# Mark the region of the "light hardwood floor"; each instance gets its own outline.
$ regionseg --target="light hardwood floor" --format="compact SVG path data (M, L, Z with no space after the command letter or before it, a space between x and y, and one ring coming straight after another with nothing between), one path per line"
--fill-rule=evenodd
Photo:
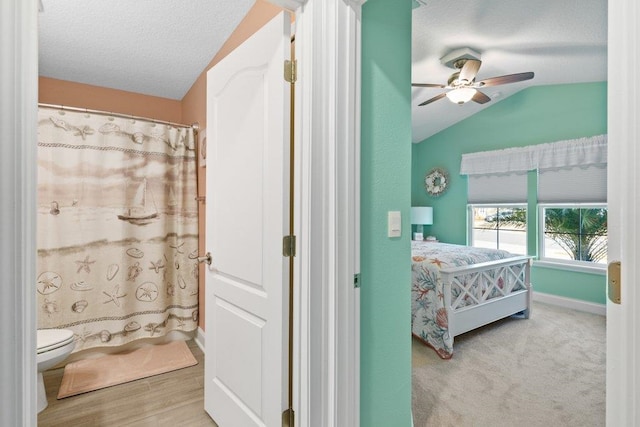
M90 426L94 427L111 426L216 426L214 421L204 412L204 355L193 340L187 343L199 364L194 366L112 387L58 400L56 396L62 379L63 368L48 371L43 374L49 406L38 415L38 427L57 426Z

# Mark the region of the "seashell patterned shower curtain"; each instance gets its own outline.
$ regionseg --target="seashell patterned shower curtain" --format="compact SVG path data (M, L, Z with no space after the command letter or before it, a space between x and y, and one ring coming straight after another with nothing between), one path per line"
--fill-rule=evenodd
M38 241L37 278L38 328L63 328L73 330L76 340L75 351L102 346L118 346L138 339L162 336L172 330L191 331L197 327L198 307L197 253L198 233L195 139L192 129L139 120L40 107L39 111L38 134Z

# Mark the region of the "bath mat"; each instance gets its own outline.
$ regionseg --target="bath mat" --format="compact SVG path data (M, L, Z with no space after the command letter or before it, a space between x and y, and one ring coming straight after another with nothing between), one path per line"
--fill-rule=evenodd
M61 384L57 398L59 399L148 377L195 365L198 363L184 341L174 341L169 343L144 347L124 353L112 354L98 358L82 360L70 363L65 366Z

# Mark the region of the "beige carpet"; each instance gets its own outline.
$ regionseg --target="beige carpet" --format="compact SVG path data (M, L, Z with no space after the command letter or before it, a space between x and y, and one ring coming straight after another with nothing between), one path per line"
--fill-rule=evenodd
M174 341L166 344L147 346L129 352L107 355L99 358L80 360L66 365L57 398L59 399L156 375L195 365L198 363L184 341Z
M605 317L561 308L540 303L534 303L531 319L506 319L457 337L454 343L454 357L449 360L441 360L433 350L417 340L413 339L413 390L412 403L415 427L515 426L526 427L549 426L605 426Z

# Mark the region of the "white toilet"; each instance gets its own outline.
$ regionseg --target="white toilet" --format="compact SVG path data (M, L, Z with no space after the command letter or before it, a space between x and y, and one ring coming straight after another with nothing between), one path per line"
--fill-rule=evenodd
M75 346L74 336L72 330L60 329L43 329L37 331L37 364L38 380L37 407L38 413L47 407L47 401L43 378L43 372L55 366L59 363L66 359L73 350Z

